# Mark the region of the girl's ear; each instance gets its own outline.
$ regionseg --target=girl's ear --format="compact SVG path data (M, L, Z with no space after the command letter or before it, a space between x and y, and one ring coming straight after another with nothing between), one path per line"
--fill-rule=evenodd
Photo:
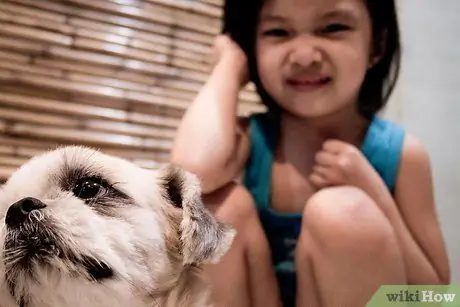
M387 42L387 34L388 32L385 28L378 36L374 38L372 43L368 66L368 69L372 69L383 57L385 53Z

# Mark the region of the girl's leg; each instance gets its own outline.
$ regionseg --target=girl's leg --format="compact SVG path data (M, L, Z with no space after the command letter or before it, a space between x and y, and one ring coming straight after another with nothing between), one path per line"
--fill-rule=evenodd
M269 247L259 220L255 205L250 195L243 187L236 184L231 184L210 195L204 197L204 201L210 211L221 221L229 224L236 228L237 234L233 244L229 251L218 264L209 265L204 269L212 288L215 307L270 307L280 306L276 278L272 268Z
M296 252L296 257L298 277L298 292L297 307L316 306L327 307L332 306L357 307L365 305L381 285L388 284L406 284L406 280L404 264L393 229L374 201L360 190L350 187L335 187L321 190L309 200L304 211L303 225Z

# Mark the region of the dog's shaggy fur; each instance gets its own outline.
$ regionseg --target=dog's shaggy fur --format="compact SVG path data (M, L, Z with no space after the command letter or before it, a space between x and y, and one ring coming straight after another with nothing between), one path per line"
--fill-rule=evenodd
M200 197L201 193L197 178L191 174L171 165L157 171L142 169L127 161L88 148L72 146L58 149L33 158L14 173L0 191L0 307L74 307L131 306L135 307L178 306L191 307L211 306L209 291L201 277L200 268L203 263L218 261L228 250L235 234L234 230L218 222L205 208Z

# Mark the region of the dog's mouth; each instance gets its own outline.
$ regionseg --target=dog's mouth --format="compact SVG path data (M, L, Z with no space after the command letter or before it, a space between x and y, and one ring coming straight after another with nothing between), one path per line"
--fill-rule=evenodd
M109 264L92 256L79 254L70 246L69 241L64 238L59 232L52 219L46 215L44 213L39 220L30 219L26 220L18 227L11 227L7 226L7 233L5 239L3 260L4 259L6 271L10 278L14 278L19 275L34 277L34 273L36 268L56 269L59 273L66 274L72 277L85 277L91 281L97 282L101 282L114 276L114 272Z

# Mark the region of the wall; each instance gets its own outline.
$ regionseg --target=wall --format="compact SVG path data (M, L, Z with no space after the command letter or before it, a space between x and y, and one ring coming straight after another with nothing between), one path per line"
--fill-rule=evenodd
M402 0L400 4L400 16L404 53L401 80L386 116L404 125L411 132L423 140L431 155L434 175L436 196L439 215L448 248L452 268L453 282L460 283L460 250L459 229L460 207L458 202L460 194L460 162L458 153L460 152L460 105L458 88L460 90L460 46L458 38L460 27L458 20L458 12L460 8L460 0L444 0L440 1L426 0Z
M210 69L208 60L215 35L221 30L221 0L172 1L154 0L117 1L107 0L74 0L60 1L38 0L0 0L0 182L31 157L61 145L76 144L95 147L106 153L120 156L146 168L155 168L168 161L173 139L183 113L207 79ZM243 114L260 108L257 96L249 89L242 93L239 111Z

